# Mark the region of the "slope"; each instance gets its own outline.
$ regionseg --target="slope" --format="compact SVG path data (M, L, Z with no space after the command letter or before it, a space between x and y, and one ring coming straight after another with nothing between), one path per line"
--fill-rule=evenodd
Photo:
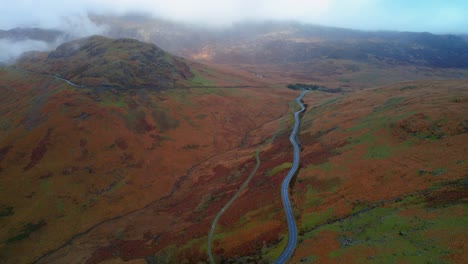
M128 88L143 87L157 89L169 89L181 84L186 80L194 77L183 59L172 56L156 46L131 39L108 39L99 35L62 44L56 50L49 53L27 53L17 62L18 66L27 70L61 76L78 84L90 87L105 87Z
M206 163L219 163L223 154L233 149L251 151L247 141L250 133L270 121L279 118L287 107L286 100L293 93L285 90L270 94L261 89L224 88L219 86L243 84L259 85L240 75L234 77L192 62L189 71L194 73L193 78L182 79L189 74L179 69L188 67L182 59L174 58L151 45L129 40L111 40L99 37L69 43L42 57L25 59L20 66L31 70L57 74L89 86L78 88L50 75L19 71L11 67L0 67L0 87L2 95L0 99L0 213L0 263L28 263L40 259L48 263L61 261L49 252L61 253L76 240L85 238L82 250L74 248L66 256L76 261L89 259L93 252L115 239L99 235L100 227L112 232L117 239L125 238L133 225L144 228L143 234L150 230L170 233L186 224L173 222L172 215L165 213L165 204L174 202L174 196L190 194L189 190L179 187L192 177L194 169L206 174ZM95 87L87 78L93 71L104 75L96 77L105 82L115 79L106 76L107 71L118 71L120 67L99 69L98 65L120 60L111 56L118 54L154 54L158 54L155 59L158 64L139 58L125 68L134 71L142 65L160 73L137 75L136 81L131 75L113 82L118 87L102 87L98 81ZM151 85L153 78L171 80L179 78L189 86L210 84L211 87L195 88ZM67 49L77 43L83 44L75 52ZM78 71L79 65L85 65L93 70ZM236 155L233 162L247 157ZM275 109L266 111L266 105L273 105ZM124 223L117 228L112 228L115 223ZM200 197L208 193L206 188ZM174 60L185 64L179 66ZM119 44L125 47L115 49ZM90 55L97 50L97 56Z

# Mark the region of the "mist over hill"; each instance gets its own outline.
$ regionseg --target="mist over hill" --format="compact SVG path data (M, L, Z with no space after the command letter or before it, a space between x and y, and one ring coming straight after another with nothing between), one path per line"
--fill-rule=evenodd
M411 65L441 68L468 68L468 43L466 35L437 35L425 32L364 31L330 27L292 22L245 22L223 27L215 28L160 19L144 15L134 14L118 16L90 15L90 23L101 29L100 34L111 38L132 38L155 44L174 54L196 60L230 64L251 63L255 64L303 62L320 59L344 59L376 64L397 65ZM30 50L51 50L61 43L77 38L73 32L65 32L58 30L48 30L36 28L18 28L6 31L0 31L0 42L6 41L4 54L0 57L2 61L11 60L22 52ZM13 43L17 43L15 50Z
M336 59L346 59L374 63L382 62L399 65L412 65L449 68L454 67L468 68L468 42L463 37L454 35L437 35L429 33L378 31L363 31L303 24L294 22L277 22L239 23L227 28L212 29L191 25L165 21L146 17L131 16L113 17L95 16L91 19L99 25L104 25L108 28L107 35L114 37L130 37L154 43L173 53L191 58L222 63L273 63L296 62L327 58Z

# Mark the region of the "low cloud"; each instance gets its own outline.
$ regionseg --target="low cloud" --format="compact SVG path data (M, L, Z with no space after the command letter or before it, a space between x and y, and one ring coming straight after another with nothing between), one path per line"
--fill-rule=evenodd
M73 1L52 0L16 0L0 6L0 29L7 29L20 26L34 26L46 28L73 30L82 35L100 32L98 28L86 17L88 13L105 15L109 14L120 15L128 13L145 13L157 17L183 22L214 26L225 25L244 21L279 20L295 20L299 22L369 30L427 31L437 33L468 33L468 1L464 0L438 1L426 0L391 0L252 0L199 0L195 1L181 0L88 0ZM78 27L76 20L84 21Z
M17 58L23 53L29 51L49 51L54 49L63 42L72 40L92 35L98 35L105 34L107 28L103 25L97 25L91 21L87 14L76 14L57 18L57 24L50 23L55 19L48 21L44 21L44 25L31 24L30 27L42 27L48 29L60 30L64 34L55 39L52 39L48 42L40 40L27 39L27 35L23 36L19 35L19 39L11 38L0 38L0 63L7 64L14 63Z
M0 39L0 62L8 64L10 63L14 63L17 57L18 57L24 52L33 50L44 51L51 49L51 45L43 41L29 40L18 41L10 39Z
M201 0L194 1L182 0L88 0L73 1L53 0L16 0L0 6L0 29L6 30L17 27L37 27L64 31L75 38L105 33L106 28L96 25L89 19L88 14L107 15L122 15L130 13L142 13L161 18L180 22L196 24L214 27L231 25L235 23L247 21L285 20L339 27L367 30L427 31L434 33L447 33L468 34L468 1L464 0L439 1L407 0L289 0ZM30 49L45 50L50 49L52 45L36 41L14 42L15 47L7 47L14 43L10 40L1 40L0 60L10 60L20 52Z

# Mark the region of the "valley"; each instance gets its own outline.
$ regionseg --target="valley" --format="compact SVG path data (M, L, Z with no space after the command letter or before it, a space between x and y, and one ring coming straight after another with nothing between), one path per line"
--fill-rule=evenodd
M293 23L254 25L243 34L213 33L172 24L145 20L133 23L113 17L93 17L111 27L106 36L93 36L64 43L51 52L27 52L13 65L0 67L0 263L274 263L462 263L468 259L465 238L467 189L468 91L465 41L457 37L430 35L422 33L381 34L302 26ZM321 86L328 89L304 91L288 89L287 85L299 83ZM200 36L190 43L180 40L188 37L184 33ZM410 53L417 43L419 53ZM229 34L238 36L234 43ZM170 45L172 37L178 45Z

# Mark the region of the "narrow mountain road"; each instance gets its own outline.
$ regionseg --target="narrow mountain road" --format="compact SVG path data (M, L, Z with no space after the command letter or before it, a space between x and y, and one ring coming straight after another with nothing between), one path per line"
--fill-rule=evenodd
M261 161L260 157L260 153L267 144L271 144L273 143L280 132L283 126L285 115L280 120L279 128L267 142L268 143L261 146L256 150L255 154L256 164L254 168L250 174L240 187L233 197L226 204L218 213L215 217L212 223L210 231L209 230L207 249L207 253L209 257L210 264L215 264L215 259L212 250L212 246L213 240L212 242L214 236L217 223L222 215L238 197L241 193L247 186L250 181L255 175L260 165Z
M289 138L294 150L293 163L291 168L284 180L283 179L281 190L281 195L286 215L287 222L289 233L288 238L288 242L286 246L280 256L276 259L274 263L280 264L285 263L292 255L294 251L297 241L297 229L293 212L290 202L288 193L290 182L293 177L297 171L299 166L300 153L300 149L299 145L297 141L297 133L299 129L300 120L299 116L305 109L305 107L301 100L302 100L304 96L307 91L303 91L296 99L296 101L301 107L301 109L294 113L295 122L294 127Z
M307 91L303 91L296 99L296 102L301 106L300 110L294 113L295 122L294 127L290 136L290 140L294 148L293 165L285 179L283 181L281 191L282 200L285 208L289 232L289 236L288 243L281 255L274 263L285 263L291 256L295 248L297 237L297 230L293 214L288 195L289 183L299 167L299 155L300 149L296 139L300 122L299 115L306 109L301 101ZM216 264L212 249L212 242L214 236L217 223L219 219L229 207L238 197L245 188L256 173L260 165L260 159L259 155L264 146L262 146L255 152L256 165L246 180L242 184L235 194L221 209L215 217L213 221L208 235L207 252L211 264ZM276 138L277 134L275 133L270 141L270 144Z
M80 88L85 88L85 86L74 83L69 80L63 78L57 75L53 74L43 73L32 71L27 70L16 67L15 68L16 70L24 72L37 74L46 75L50 76L56 79L58 79L67 83L75 87Z
M258 150L257 148L255 155L256 161L256 165L248 177L243 183L235 194L225 205L218 213L215 217L212 223L210 231L208 237L207 253L211 264L215 264L216 263L213 255L212 248L212 242L217 223L219 219L225 211L238 197L245 188L256 173L260 165L260 158L259 156L261 149L260 147Z

